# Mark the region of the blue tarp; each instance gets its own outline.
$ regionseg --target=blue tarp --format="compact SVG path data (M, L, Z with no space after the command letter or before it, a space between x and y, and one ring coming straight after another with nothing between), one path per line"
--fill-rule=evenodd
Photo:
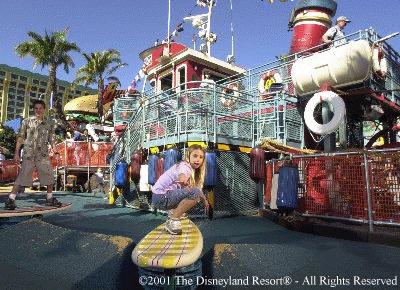
M8 121L4 122L3 126L11 127L14 131L16 133L17 133L21 126L22 120L24 119L20 118L18 118Z

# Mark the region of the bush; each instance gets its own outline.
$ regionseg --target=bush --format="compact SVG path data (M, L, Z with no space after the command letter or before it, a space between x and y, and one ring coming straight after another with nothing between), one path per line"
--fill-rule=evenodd
M5 147L10 152L6 152L6 156L8 157L12 157L15 149L16 143L16 135L13 129L9 127L5 126L4 127L0 127L0 146Z

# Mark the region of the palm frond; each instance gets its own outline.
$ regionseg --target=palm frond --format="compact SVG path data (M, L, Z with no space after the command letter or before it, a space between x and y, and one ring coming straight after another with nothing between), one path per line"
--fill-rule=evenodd
M119 84L117 85L121 86L121 82L120 81L117 77L113 76L109 76L108 78L107 76L107 80L110 82L113 82Z

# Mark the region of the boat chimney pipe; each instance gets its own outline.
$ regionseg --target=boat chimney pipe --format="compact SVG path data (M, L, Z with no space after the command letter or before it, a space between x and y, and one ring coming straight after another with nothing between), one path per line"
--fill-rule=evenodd
M305 50L321 44L323 34L332 26L332 17L336 14L337 4L336 0L300 0L294 9L289 24L289 28L293 28L293 33L290 50L290 54Z

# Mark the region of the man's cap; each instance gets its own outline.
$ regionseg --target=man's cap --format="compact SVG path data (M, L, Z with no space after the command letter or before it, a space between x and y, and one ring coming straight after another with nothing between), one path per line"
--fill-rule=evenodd
M341 16L337 18L336 22L343 21L345 21L347 23L351 22L348 18L344 16Z

